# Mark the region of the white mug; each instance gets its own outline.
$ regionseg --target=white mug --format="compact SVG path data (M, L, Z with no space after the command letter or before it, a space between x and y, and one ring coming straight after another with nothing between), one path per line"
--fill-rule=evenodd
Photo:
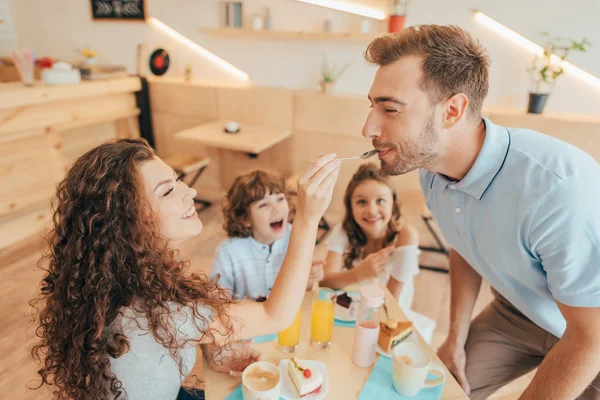
M268 362L261 361L250 364L244 371L242 375L242 392L244 400L279 400L281 387L281 374L277 366ZM247 376L252 373L254 368L259 368L265 371L271 372L277 376L277 384L268 389L264 390L252 386L251 381Z
M401 395L407 397L416 396L421 389L441 385L445 380L445 376L444 367L432 358L430 354L419 344L408 342L397 344L393 351L392 368L392 379L395 390ZM429 380L427 377L431 370L439 379Z

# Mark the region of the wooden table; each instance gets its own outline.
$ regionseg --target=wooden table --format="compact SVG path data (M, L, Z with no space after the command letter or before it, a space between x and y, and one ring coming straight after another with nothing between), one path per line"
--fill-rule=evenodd
M291 136L292 132L289 130L239 122L240 130L238 133L225 133L224 128L228 121L224 120L217 120L211 122L192 127L179 132L176 136L180 140L197 142L204 145L223 149L247 153L253 155L257 155Z
M346 400L357 399L371 372L372 368L360 368L352 363L351 358L354 332L354 328L334 327L331 347L324 350L314 349L309 342L310 332L311 292L307 292L303 302L302 319L302 331L300 345L294 356L303 359L318 360L326 363L329 379L329 390L327 398L336 400L341 399ZM207 400L226 398L241 382L241 378L233 378L228 375L214 372L209 367L205 371L206 391ZM281 359L292 357L290 355L282 353L277 350L277 341L253 345L256 349L262 352L264 361L268 361L278 365ZM446 369L446 381L442 399L469 399L452 375ZM405 320L406 317L397 304L390 292L386 290L387 303L390 317L399 320ZM435 359L439 361L433 350L419 337L419 341L428 349Z
M221 186L227 190L237 175L249 171L257 169L265 169L282 176L288 176L292 171L282 170L282 166L290 163L281 161L289 158L289 151L282 143L292 135L291 129L278 128L247 123L239 121L240 131L234 134L225 132L224 128L228 120L216 120L180 131L175 136L184 143L193 143L215 148L219 150ZM261 153L265 153L263 157L258 158Z

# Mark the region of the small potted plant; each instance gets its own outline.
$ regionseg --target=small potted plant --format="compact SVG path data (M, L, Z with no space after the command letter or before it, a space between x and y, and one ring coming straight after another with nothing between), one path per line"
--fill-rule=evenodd
M325 94L331 91L332 87L340 76L347 70L351 63L348 63L339 68L337 67L335 63L330 67L325 55L323 55L323 60L321 72L321 81L319 82L321 87L321 93Z
M192 80L193 76L193 71L192 66L191 64L187 64L185 67L184 73L185 81L189 82L190 81Z
M542 113L544 107L547 99L553 88L557 78L562 75L564 71L561 64L572 51L580 51L585 52L587 48L591 44L585 37L580 41L570 39L556 36L552 36L547 32L541 32L546 38L546 42L543 48L543 54L534 56L532 67L528 71L532 73L533 87L529 95L528 113L538 114Z
M93 50L88 47L85 48L81 50L81 54L84 58L83 63L83 65L87 66L92 65L98 65L97 56L97 51Z

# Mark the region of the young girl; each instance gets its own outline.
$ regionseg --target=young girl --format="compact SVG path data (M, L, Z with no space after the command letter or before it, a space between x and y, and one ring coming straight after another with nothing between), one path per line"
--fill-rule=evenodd
M291 324L301 304L309 272L319 220L330 201L340 164L333 155L323 156L299 177L298 211L294 222L287 254L267 302L232 302L230 296L204 275L185 273L189 263L179 259L177 248L179 242L200 233L202 226L194 207L195 191L176 179L174 171L157 157L145 141L125 139L102 145L86 153L76 161L58 187L46 271L37 305L41 306L39 326L36 331L42 342L32 350L42 367L38 371L43 384L54 385L54 397L61 399L174 399L179 396L181 383L194 365L196 343L222 344L230 340L279 332Z
M217 248L210 277L219 277L219 286L230 289L235 299L248 299L260 300L268 297L286 254L290 238L291 226L288 222L289 209L284 180L261 170L256 170L237 177L225 197L223 204L224 228L229 236ZM322 262L313 262L307 289L311 289L313 284L323 278Z
M418 256L418 234L415 228L402 221L397 194L388 177L382 174L379 168L373 164L363 164L353 176L346 190L344 199L345 209L345 217L343 223L333 228L327 239L328 254L326 259L325 276L321 285L337 289L377 278L387 286L409 318L413 319L421 334L429 340L436 322L410 311L414 293L413 277L419 273Z

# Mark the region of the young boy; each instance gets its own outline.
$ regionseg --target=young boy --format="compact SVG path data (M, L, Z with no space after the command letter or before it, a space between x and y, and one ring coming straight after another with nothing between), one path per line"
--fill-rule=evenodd
M237 177L228 192L223 202L224 227L229 238L225 240L217 247L212 269L211 276L220 276L219 285L230 289L235 299L253 299L259 301L266 299L270 292L285 256L290 238L291 226L288 222L289 210L284 180L260 170L257 170ZM314 262L307 288L309 289L323 278L322 262Z

